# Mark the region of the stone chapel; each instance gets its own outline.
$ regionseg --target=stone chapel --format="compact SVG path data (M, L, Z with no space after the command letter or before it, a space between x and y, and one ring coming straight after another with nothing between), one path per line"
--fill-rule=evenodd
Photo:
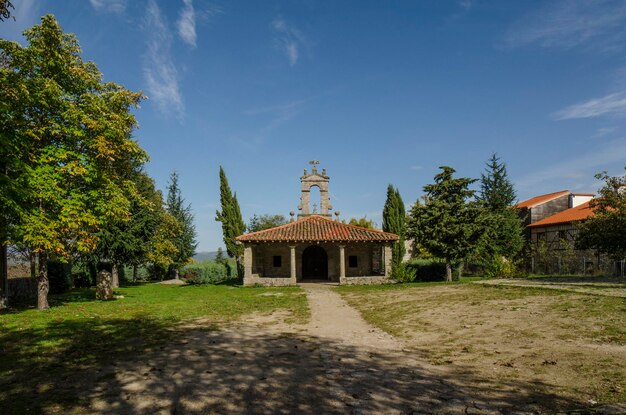
M329 179L324 168L320 173L317 168L318 161L310 161L312 168L310 173L305 169L301 180L301 193L298 218L293 220L294 212L291 212L292 221L284 225L239 236L235 239L244 246L244 285L286 286L305 281L332 281L341 284L363 284L387 282L391 277L391 268L392 244L399 240L399 236L391 233L345 224L339 221L337 211L334 221L330 212L332 208L328 192ZM319 210L316 203L311 208L311 188L319 188L320 199Z

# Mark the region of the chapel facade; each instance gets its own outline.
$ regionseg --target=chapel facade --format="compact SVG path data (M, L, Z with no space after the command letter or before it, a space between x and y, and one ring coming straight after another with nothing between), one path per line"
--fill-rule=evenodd
M301 193L298 218L293 221L294 212L291 212L292 219L290 223L269 229L237 236L236 240L244 246L244 285L286 286L308 281L330 281L342 284L367 284L388 282L391 277L391 268L392 244L399 240L399 236L391 233L346 224L339 221L339 213L335 212L336 219L332 219L330 199L328 192L329 179L325 169L318 173L317 167L318 161L311 161L312 168L310 173L305 169L301 180ZM311 204L311 192L312 188L318 188L320 196L319 206L315 203Z

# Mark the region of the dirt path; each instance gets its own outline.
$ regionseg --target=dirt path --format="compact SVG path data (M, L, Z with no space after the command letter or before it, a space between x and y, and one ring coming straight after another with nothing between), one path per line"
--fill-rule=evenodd
M74 413L127 414L205 414L220 413L253 414L520 414L552 413L556 407L572 407L579 403L565 401L551 391L550 386L534 382L499 380L495 383L482 378L464 366L432 366L419 356L403 350L401 342L381 331L372 327L329 286L304 286L312 314L310 324L297 326L286 323L287 316L278 313L268 316L257 316L213 330L204 329L201 321L181 327L181 334L177 341L129 358L121 358L117 364L94 373L91 381L83 379L80 387L87 404Z
M306 329L309 335L357 347L370 348L385 350L401 350L402 344L397 339L381 330L370 325L363 319L358 311L353 308L338 294L327 285L315 284L302 284L307 296L311 312L311 319Z

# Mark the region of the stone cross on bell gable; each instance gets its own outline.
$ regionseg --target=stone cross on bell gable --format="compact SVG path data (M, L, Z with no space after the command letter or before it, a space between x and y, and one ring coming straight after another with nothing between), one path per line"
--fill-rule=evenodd
M312 173L317 173L317 166L320 162L317 160L313 160L308 163L312 166Z

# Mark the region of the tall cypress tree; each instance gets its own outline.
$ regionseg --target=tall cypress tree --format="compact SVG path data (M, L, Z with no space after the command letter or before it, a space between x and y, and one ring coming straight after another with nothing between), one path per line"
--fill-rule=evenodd
M178 251L174 259L174 262L170 268L170 271L175 273L178 277L178 269L188 261L195 253L197 246L195 225L193 223L194 218L190 204L185 206L184 202L178 182L178 175L175 171L170 174L170 181L168 187L168 193L166 202L167 210L178 222L180 227L178 234L173 241L175 246Z
M389 184L387 191L387 197L383 211L383 231L394 233L400 236L399 241L395 243L392 249L393 258L393 262L396 266L401 263L405 253L405 239L406 219L405 206L398 189Z
M236 195L232 193L225 173L223 167L220 165L220 193L221 211L216 211L216 220L222 223L223 238L226 248L228 256L236 259L238 266L238 271L241 275L241 263L243 252L243 246L236 243L235 238L245 232L246 226L242 217L239 204Z

